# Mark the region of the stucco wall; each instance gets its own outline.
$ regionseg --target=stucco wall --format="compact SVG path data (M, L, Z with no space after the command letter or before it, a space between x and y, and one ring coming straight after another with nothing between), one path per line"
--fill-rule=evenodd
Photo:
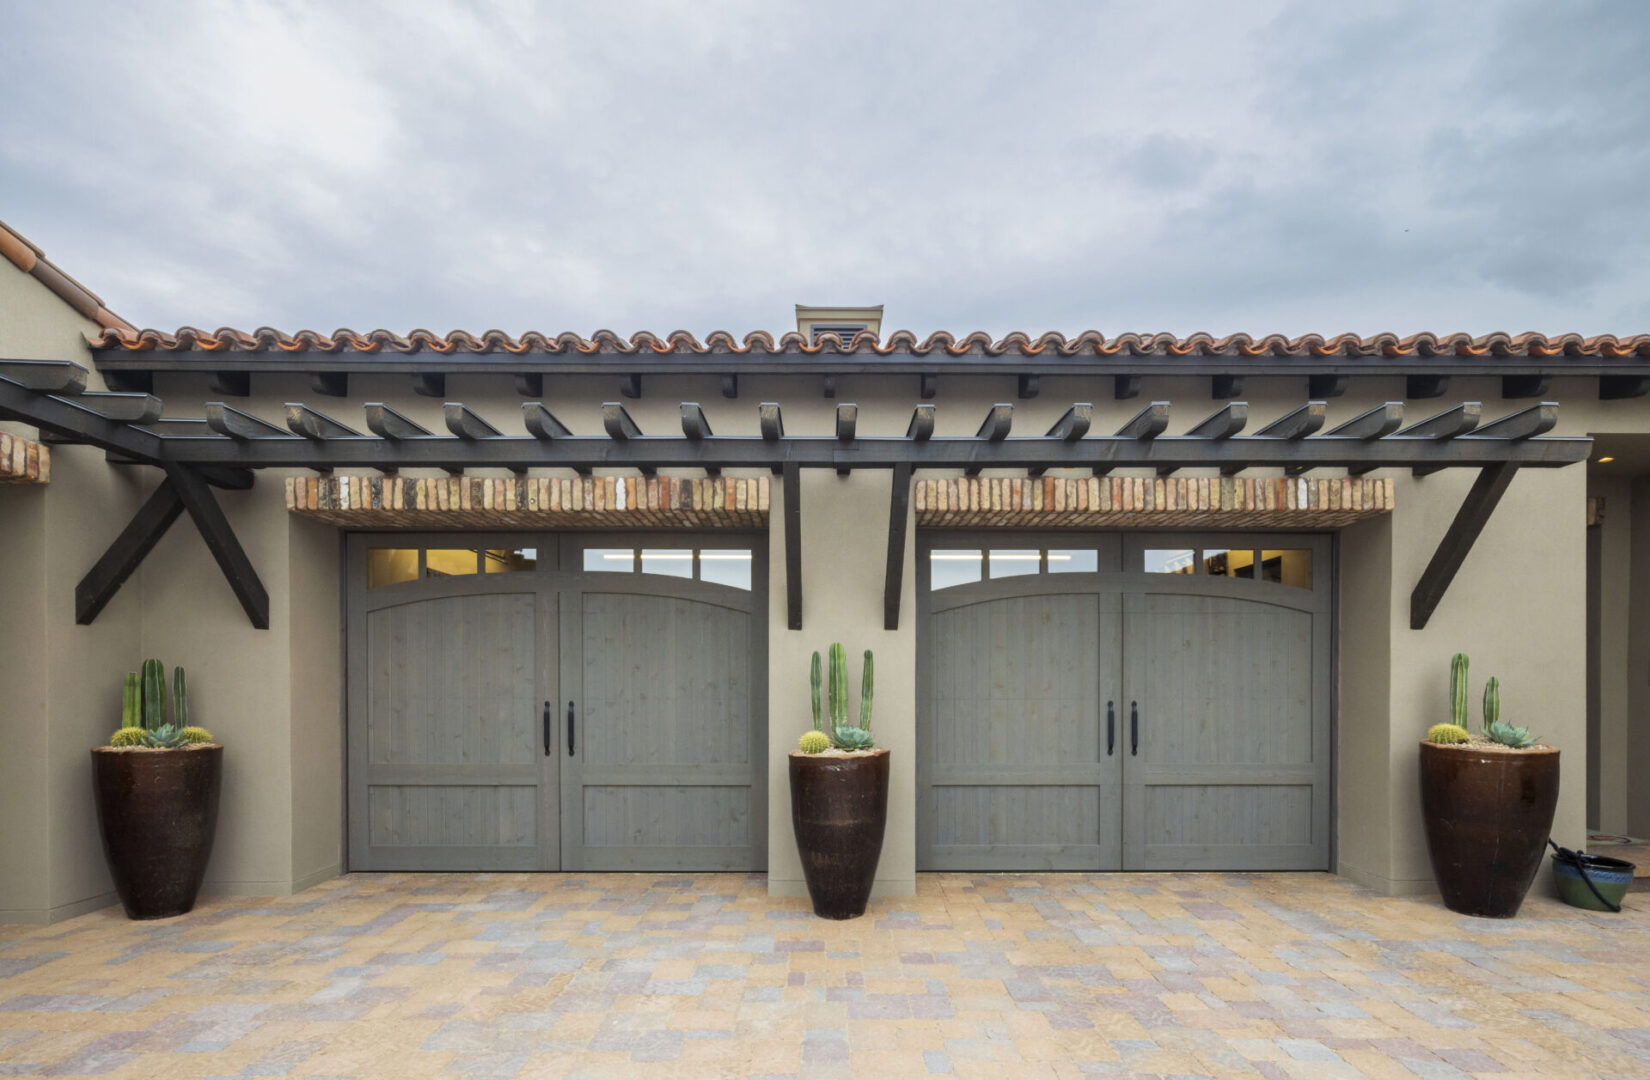
M6 751L0 758L0 819L7 822L8 839L0 852L0 920L38 922L67 917L112 902L112 886L102 862L90 791L88 751L118 725L121 677L137 654L140 605L134 590L116 598L91 627L76 626L73 617L73 587L142 501L141 480L133 471L107 466L102 452L81 447L54 447L50 485L0 488L0 599L4 599L5 649L0 664L0 686L8 703L0 728ZM96 329L33 278L0 259L0 357L89 362L81 334ZM8 429L33 436L33 430L12 423ZM94 371L88 388L105 388Z
M1597 780L1598 818L1591 823L1606 832L1632 832L1628 814L1629 660L1630 587L1633 575L1632 552L1632 482L1627 478L1607 478L1590 476L1587 494L1605 499L1604 521L1599 527L1601 575L1598 645L1600 653L1599 716L1599 757L1593 765Z

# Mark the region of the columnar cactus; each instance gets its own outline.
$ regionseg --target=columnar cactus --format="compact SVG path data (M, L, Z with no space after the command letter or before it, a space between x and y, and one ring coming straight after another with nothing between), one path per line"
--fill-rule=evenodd
M872 650L866 649L864 655L862 681L862 692L860 706L860 720L859 727L866 732L870 731L874 686L873 661Z
M845 651L841 643L832 643L829 648L829 709L832 728L840 728L846 724L848 712L848 687Z
M812 656L810 677L811 689L811 703L813 730L822 732L821 697L821 688L822 678L820 653L816 650Z
M142 726L146 729L153 731L166 725L166 697L164 677L164 666L159 659L146 659L142 666Z
M1499 707L1500 699L1498 678L1490 677L1486 684L1483 697L1483 724L1486 731L1499 721Z
M185 671L180 665L174 668L173 701L173 723L180 728L188 728L188 709L186 696Z
M128 672L124 678L121 725L123 729L130 728L141 728L141 714L140 710L141 694L139 675L134 672Z
M1467 685L1469 660L1465 653L1457 653L1451 659L1451 701L1452 721L1455 726L1466 728L1468 720Z

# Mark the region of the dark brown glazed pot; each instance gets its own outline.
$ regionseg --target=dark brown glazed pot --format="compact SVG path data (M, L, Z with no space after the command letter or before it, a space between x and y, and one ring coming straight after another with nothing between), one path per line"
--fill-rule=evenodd
M99 747L91 750L95 793L104 851L118 895L130 919L159 919L190 912L203 880L214 839L221 787L222 745L210 745L166 750Z
M1559 793L1560 751L1552 748L1517 750L1498 747L1440 745L1424 741L1420 745L1420 778L1423 814L1430 857L1443 902L1451 911L1472 916L1507 918L1515 916L1541 864Z
M870 895L884 838L889 788L889 751L880 748L865 754L841 755L791 753L789 766L793 823L804 874L816 916L839 920L863 916Z

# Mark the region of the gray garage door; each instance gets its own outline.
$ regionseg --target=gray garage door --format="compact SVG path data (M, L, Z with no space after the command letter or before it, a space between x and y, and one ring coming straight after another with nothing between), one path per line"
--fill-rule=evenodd
M749 870L765 865L765 574L759 546L742 537L396 536L352 536L348 640L350 867L359 870Z
M919 551L918 849L920 870L1326 869L1329 857L1329 766L1330 548L1322 536L982 535L932 533L922 536Z

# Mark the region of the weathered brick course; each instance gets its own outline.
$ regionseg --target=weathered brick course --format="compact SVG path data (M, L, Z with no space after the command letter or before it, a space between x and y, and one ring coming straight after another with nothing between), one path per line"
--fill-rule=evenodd
M9 434L0 433L0 483L48 483L50 478L50 456L48 447L37 442Z
M359 476L303 477L286 478L287 510L343 526L403 528L714 528L766 526L769 514L769 477L610 477L552 478L422 478Z
M1019 527L1062 528L1155 527L1242 528L1336 527L1392 511L1395 500L1392 479L1352 478L1123 477L1045 478L972 478L920 479L913 485L917 524L922 527Z

